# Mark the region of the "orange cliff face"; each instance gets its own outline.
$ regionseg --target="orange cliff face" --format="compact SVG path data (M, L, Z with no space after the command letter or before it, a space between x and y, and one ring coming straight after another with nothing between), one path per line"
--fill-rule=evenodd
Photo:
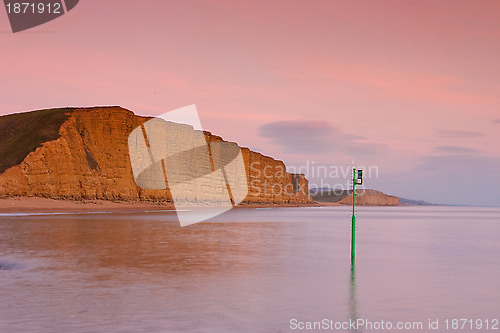
M135 201L142 200L160 202L171 202L169 190L142 189L135 184L132 172L128 148L128 137L132 130L150 118L137 116L131 111L118 107L96 107L94 108L72 108L43 110L0 117L0 197L23 196L34 196L67 199L100 199L116 201ZM241 148L246 169L249 193L244 202L265 204L304 203L312 201L308 191L308 181L304 176L287 173L284 163L246 148ZM224 141L219 137L205 131L206 141ZM197 193L192 193L194 201Z

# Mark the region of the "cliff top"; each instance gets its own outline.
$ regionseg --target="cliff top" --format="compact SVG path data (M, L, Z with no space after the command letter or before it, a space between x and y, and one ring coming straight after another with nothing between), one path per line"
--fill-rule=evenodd
M68 120L73 112L80 110L113 109L126 112L132 112L118 106L110 106L108 107L92 107L88 108L70 107L37 110L0 116L0 156L3 156L0 160L0 174L9 168L22 162L27 155L45 142L55 140L60 137L60 129L63 123Z
M0 156L3 156L0 160L0 173L13 166L22 162L27 155L45 142L57 139L60 135L59 130L61 126L69 117L73 109L69 108L55 108L8 115L0 117Z
M76 112L89 112L99 110L104 110L114 112L125 112L135 115L134 112L119 106L94 106L92 107L68 107L45 109L23 112L0 116L0 157L0 174L11 167L20 163L24 160L27 155L35 150L45 142L56 140L60 137L60 127ZM225 141L222 137L213 134L207 131L203 131L207 134L221 141ZM137 116L145 119L152 118L147 116ZM261 156L267 156L259 152L254 152ZM251 150L246 147L241 147L242 150Z

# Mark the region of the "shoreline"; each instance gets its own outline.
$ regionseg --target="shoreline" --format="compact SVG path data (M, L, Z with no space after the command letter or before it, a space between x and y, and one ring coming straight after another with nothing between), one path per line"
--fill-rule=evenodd
M174 205L170 203L126 202L116 202L104 200L83 200L79 201L75 200L53 199L38 197L13 197L9 198L4 198L0 199L0 214L4 213L8 214L11 213L78 213L101 212L129 212L151 210L174 210Z
M134 213L161 211L175 211L175 207L173 203L169 202L149 202L145 201L127 202L118 202L106 200L79 200L57 199L38 197L11 197L7 198L0 198L0 216L4 214L44 214L57 213L68 214L91 213ZM344 204L314 201L309 203L291 203L277 204L271 203L267 204L261 203L242 203L232 208L237 209L268 208L301 207L340 207L351 206ZM415 205L401 204L397 206L369 205L361 205L367 207L420 207L420 205ZM446 206L444 205L435 205L438 206Z
M174 204L170 202L148 202L144 201L132 202L116 202L105 200L77 200L55 199L36 197L12 197L0 199L0 214L31 213L79 213L102 212L139 212L155 210L156 211L171 211L175 210ZM291 204L273 204L251 203L244 203L233 207L237 209L250 208L266 208L297 207L313 207L336 206L343 206L336 203L327 203L311 202L313 203Z

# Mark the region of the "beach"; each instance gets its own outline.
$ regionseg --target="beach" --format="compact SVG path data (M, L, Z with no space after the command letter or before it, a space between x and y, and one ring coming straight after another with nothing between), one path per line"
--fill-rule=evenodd
M132 212L174 210L174 204L170 202L148 202L144 201L128 202L116 202L105 200L62 200L36 197L14 197L8 198L0 199L0 213L68 213L91 212ZM262 204L242 203L234 208L252 208L275 207L308 207L331 206L340 206L340 204L334 203L322 203L315 202L306 204Z

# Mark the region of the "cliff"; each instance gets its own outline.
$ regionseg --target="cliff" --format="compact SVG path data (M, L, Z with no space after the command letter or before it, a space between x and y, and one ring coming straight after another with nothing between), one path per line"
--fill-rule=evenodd
M395 196L391 196L376 190L366 189L356 189L356 205L363 206L399 206L399 198ZM334 202L343 205L352 205L352 190L339 190L337 191L331 190L329 191L315 191L311 194L314 200L320 202Z
M171 196L168 189L162 190L142 189L135 184L131 166L128 148L128 137L132 130L151 118L138 116L132 112L120 107L96 107L92 108L70 108L43 110L10 115L0 117L0 197L27 196L78 200L83 199L101 199L115 201L140 201L171 202ZM249 192L243 203L282 204L306 203L312 201L308 191L308 181L304 176L287 173L283 162L242 147L241 150L246 170ZM223 141L219 136L204 131L206 142ZM189 193L196 201L196 193Z

